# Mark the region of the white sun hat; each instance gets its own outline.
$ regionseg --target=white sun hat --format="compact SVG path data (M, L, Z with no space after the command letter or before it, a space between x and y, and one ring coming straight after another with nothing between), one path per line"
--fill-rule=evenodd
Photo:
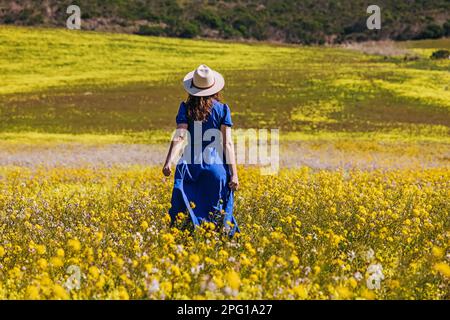
M183 84L185 89L190 95L197 96L210 96L216 94L224 88L225 82L223 76L219 73L213 70L205 65L200 65L197 69L189 73L184 77Z

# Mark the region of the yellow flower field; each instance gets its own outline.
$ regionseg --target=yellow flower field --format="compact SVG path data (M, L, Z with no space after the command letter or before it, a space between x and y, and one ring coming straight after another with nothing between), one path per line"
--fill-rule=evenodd
M449 190L450 172L446 169L374 171L315 171L306 168L284 169L277 176L261 176L257 168L241 168L241 190L236 193L235 211L242 233L232 239L226 237L211 223L193 232L169 227L168 210L172 180L163 178L159 168L135 167L122 168L77 168L30 169L15 167L0 167L0 299L80 299L84 298L103 299L197 299L214 298L261 299L450 299L450 250Z
M382 299L450 299L450 117L450 60L429 59L436 49L450 49L450 39L391 43L403 54L370 54L361 49L351 51L342 47L307 46L179 39L46 28L0 26L0 299ZM167 214L174 178L165 179L160 172L180 101L187 97L180 82L185 73L203 63L221 72L228 82L222 98L231 106L235 137L246 134L246 129L280 129L280 173L264 177L256 167L239 168L240 189L235 196L235 215L242 232L230 240L212 223L193 231L189 228L171 228ZM183 226L187 217L181 214L176 224Z

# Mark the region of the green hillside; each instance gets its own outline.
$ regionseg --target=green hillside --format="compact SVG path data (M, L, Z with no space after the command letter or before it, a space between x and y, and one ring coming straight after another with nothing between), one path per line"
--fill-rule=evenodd
M340 136L397 138L419 140L448 140L450 97L450 60L433 60L429 58L429 52L441 47L449 48L449 40L434 42L437 47L433 50L432 43L414 42L405 43L411 53L420 55L414 60L404 60L403 56L384 57L338 48L283 46L204 41L51 29L0 27L0 132L9 139L31 132L43 134L131 134L135 137L148 137L147 132L167 134L174 126L174 115L180 102L186 95L180 84L185 73L203 62L223 73L228 81L223 99L232 107L234 121L238 128L280 128L284 137L295 140L313 135L330 139Z
M282 1L268 0L259 1L249 0L208 1L204 0L189 1L171 0L111 0L107 1L91 0L47 0L38 2L26 0L18 2L0 0L0 23L7 24L57 26L64 26L67 18L66 7L71 4L79 4L82 14L82 28L88 29L191 38L196 36L218 38L271 40L307 44L353 40L362 41L370 39L384 39L388 38L400 40L443 37L450 35L450 2L446 0L417 0L413 1L403 0L381 0L376 3L382 9L382 27L380 31L367 30L366 24L367 14L366 9L373 2L365 0L342 1L330 0L286 0Z

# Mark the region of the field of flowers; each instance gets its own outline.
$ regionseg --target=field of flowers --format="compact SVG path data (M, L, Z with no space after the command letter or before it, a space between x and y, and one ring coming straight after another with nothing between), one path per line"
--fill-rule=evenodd
M167 211L170 198L171 180L162 178L159 170L142 167L114 168L97 170L60 168L28 170L11 167L0 169L0 298L133 298L201 299L212 298L349 299L353 298L450 299L450 222L449 171L442 169L390 171L313 171L307 168L283 170L276 176L261 176L258 169L241 170L242 190L236 193L236 215L243 232L229 240L211 223L193 232L169 227ZM179 223L185 218L180 214Z
M0 299L212 299L450 299L450 60L430 60L429 55L438 48L450 48L450 39L390 44L398 54L375 55L362 48L319 47L174 39L54 29L0 26ZM173 181L163 177L160 170L179 102L186 97L179 79L202 62L222 72L228 81L223 97L230 105L236 129L280 128L280 173L263 177L257 167L240 167L240 189L236 194L235 212L242 231L230 240L212 223L196 230L171 228L167 214ZM180 215L177 224L184 225L186 216Z

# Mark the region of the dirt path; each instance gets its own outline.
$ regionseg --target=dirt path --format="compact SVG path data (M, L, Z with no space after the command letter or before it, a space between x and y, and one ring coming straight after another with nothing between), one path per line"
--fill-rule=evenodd
M164 161L167 149L166 145L120 144L113 144L98 146L91 146L79 144L63 144L65 145L43 146L36 147L32 146L20 145L13 148L0 148L0 166L20 166L31 167L44 166L48 167L61 166L75 167L84 166L120 166L139 165L160 166ZM349 169L353 168L366 169L424 168L435 167L450 167L450 154L428 154L424 152L413 155L404 154L400 155L387 152L360 152L340 150L331 145L318 148L301 142L284 144L280 149L280 167L294 167L305 166L317 169Z

